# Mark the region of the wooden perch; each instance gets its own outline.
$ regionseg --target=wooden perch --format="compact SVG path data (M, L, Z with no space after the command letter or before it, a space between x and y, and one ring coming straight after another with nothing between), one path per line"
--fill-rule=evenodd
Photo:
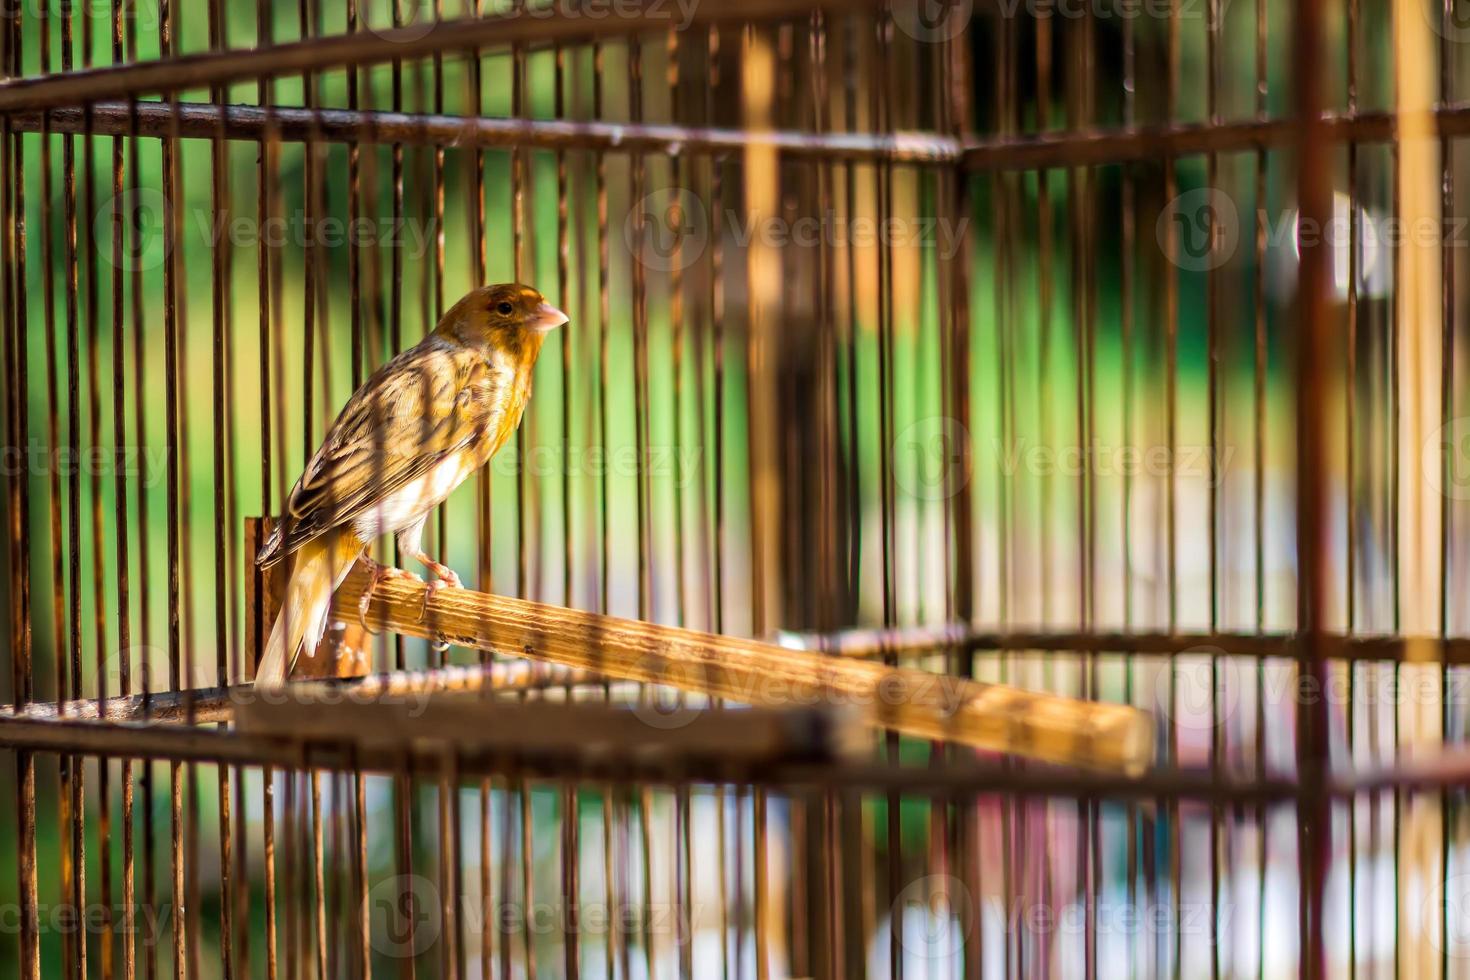
M1149 716L1129 706L1080 700L877 663L793 650L753 640L704 633L466 590L445 589L435 594L423 616L424 584L396 577L378 583L367 617L371 627L424 638L440 638L471 648L526 657L597 672L607 678L667 685L690 692L759 706L857 708L867 723L918 737L948 741L1052 763L1137 774L1152 762L1153 744ZM367 576L359 565L336 593L334 617L355 622Z

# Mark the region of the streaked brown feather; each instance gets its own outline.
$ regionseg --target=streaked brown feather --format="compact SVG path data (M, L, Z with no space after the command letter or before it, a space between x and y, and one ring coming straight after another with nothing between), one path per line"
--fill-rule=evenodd
M433 335L383 365L350 399L289 496L281 522L257 560L267 566L329 530L352 522L386 495L421 476L452 453L481 449L487 420L496 402L497 381L483 355Z

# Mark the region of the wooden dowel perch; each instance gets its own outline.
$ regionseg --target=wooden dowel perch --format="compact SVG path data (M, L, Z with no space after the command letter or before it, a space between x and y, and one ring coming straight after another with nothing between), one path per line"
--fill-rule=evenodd
M869 724L924 738L938 739L1053 763L1138 774L1153 760L1151 723L1146 713L1127 706L1080 700L918 670L789 649L753 640L709 634L466 590L445 589L435 594L424 616L424 584L393 577L377 584L367 616L370 627L423 638L442 638L473 649L511 654L597 672L608 678L662 684L693 693L766 707L855 706ZM337 592L334 617L354 623L367 576L359 566ZM668 725L678 724L678 710L668 715Z

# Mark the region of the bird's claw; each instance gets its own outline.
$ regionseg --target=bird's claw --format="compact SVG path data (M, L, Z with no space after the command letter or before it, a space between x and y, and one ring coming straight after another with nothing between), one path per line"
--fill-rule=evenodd
M375 635L378 631L369 626L366 618L375 589L386 573L386 567L380 563L369 560L369 577L368 582L359 600L358 607L359 622L363 629L371 635Z
M431 567L433 578L427 582L425 593L418 621L423 621L427 618L429 605L434 595L439 591L445 588L464 589L462 581L454 570L446 566L436 564Z
M421 579L412 572L383 564L370 559L363 559L369 566L369 580L359 600L358 607L359 621L364 630L373 635L380 633L368 625L367 616L376 587L384 578L397 577L407 578L417 581Z

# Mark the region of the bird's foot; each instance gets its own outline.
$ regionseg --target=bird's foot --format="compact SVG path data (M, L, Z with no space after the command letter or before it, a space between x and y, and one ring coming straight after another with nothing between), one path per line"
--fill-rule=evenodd
M368 566L369 580L358 603L359 622L368 633L375 634L379 631L373 629L368 625L366 617L377 585L385 578L400 577L419 580L419 576L408 571L380 563L364 555L359 559Z
M433 576L427 583L419 618L421 622L427 618L429 604L436 593L445 588L464 589L461 579L453 569L430 558L426 554L416 556L430 571Z

